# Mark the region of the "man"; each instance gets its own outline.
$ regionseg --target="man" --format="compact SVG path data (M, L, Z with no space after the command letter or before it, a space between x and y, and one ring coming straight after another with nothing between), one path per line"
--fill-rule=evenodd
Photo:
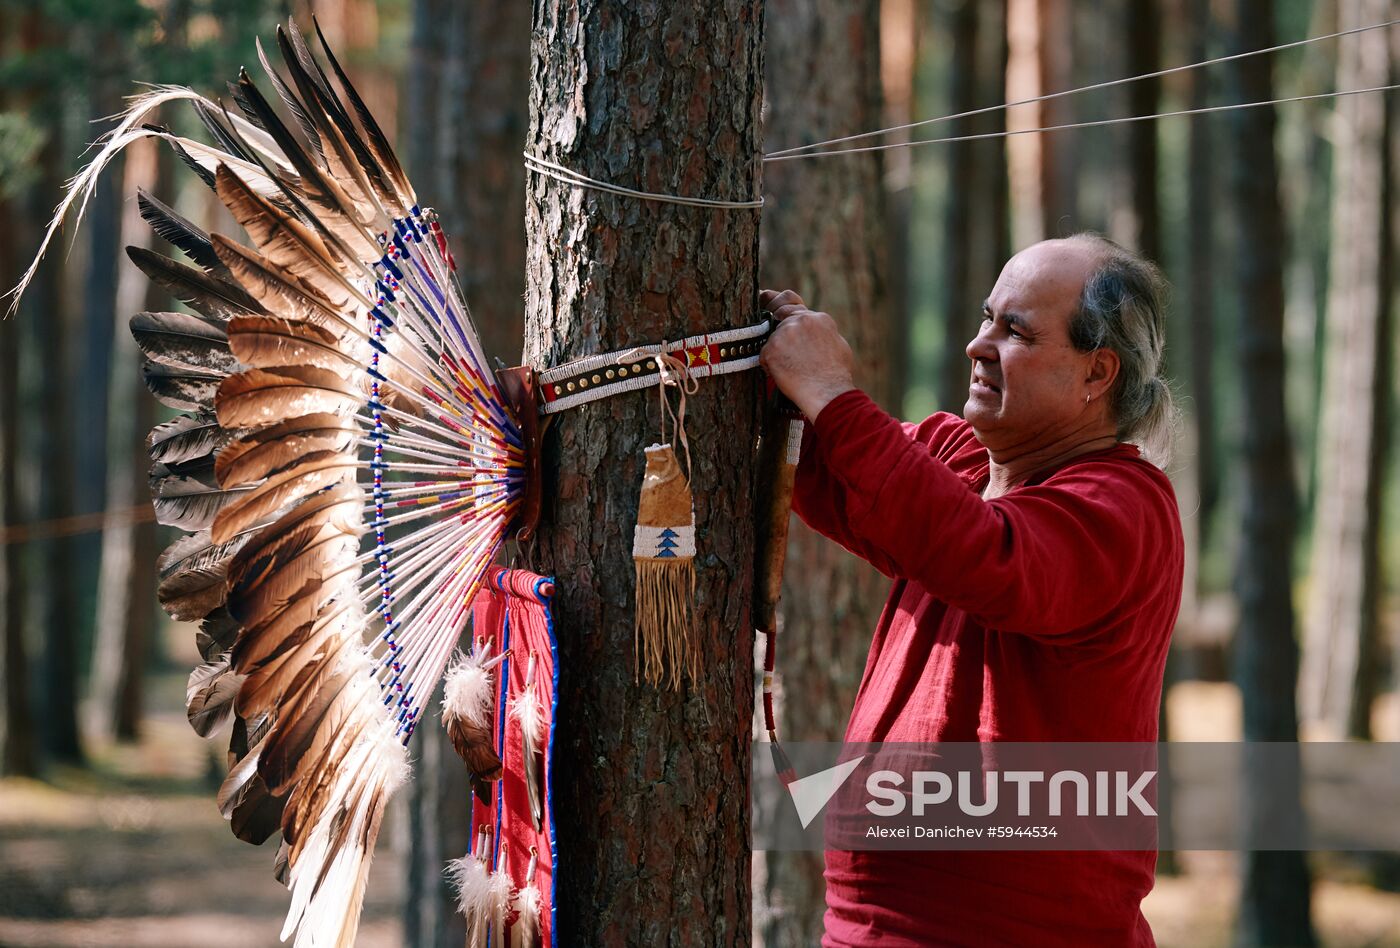
M808 310L796 293L764 291L762 302L779 322L761 357L767 371L810 420L793 506L810 526L866 559L895 580L877 629L846 734L847 742L1155 741L1163 668L1181 594L1184 545L1169 479L1130 441L1159 448L1168 433L1171 395L1160 373L1163 344L1163 284L1155 266L1096 234L1033 245L1009 260L985 305L982 328L966 349L972 363L964 419L941 412L917 425L902 424L882 411L852 383L852 354L830 316ZM838 852L827 852L826 946L986 945L1149 946L1154 940L1138 905L1153 884L1154 852Z

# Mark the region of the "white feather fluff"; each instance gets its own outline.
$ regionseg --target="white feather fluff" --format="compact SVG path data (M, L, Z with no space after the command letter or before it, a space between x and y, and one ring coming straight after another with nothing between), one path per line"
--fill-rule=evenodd
M488 663L485 659L484 649L479 649L470 654L457 653L447 672L445 681L442 718L444 725L453 717L463 719L478 727L483 727L488 724L493 693L493 680L490 669L494 662Z

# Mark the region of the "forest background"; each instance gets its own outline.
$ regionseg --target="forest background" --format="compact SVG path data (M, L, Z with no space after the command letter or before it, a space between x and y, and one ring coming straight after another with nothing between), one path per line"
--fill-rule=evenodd
M794 289L838 319L857 349L865 388L907 419L961 407L981 302L1011 252L1044 237L1096 229L1160 261L1173 287L1167 355L1183 415L1169 472L1177 487L1191 557L1161 719L1171 740L1400 740L1400 621L1394 370L1396 99L1393 93L1307 101L1269 109L961 142L766 165L761 280ZM238 232L206 190L164 153L138 144L105 177L83 223L42 268L17 317L0 323L0 722L0 945L272 945L285 898L270 874L272 854L236 842L211 801L226 764L183 720L184 677L197 659L190 628L169 622L155 605L156 557L174 533L151 522L143 435L167 414L146 394L126 321L133 312L174 308L125 261L124 245L164 247L139 218L133 194L143 186L207 229ZM768 0L765 151L961 112L1396 18L1396 0ZM382 124L394 129L411 178L441 213L488 350L512 361L520 352L525 269L523 144L527 122L530 5L413 0L324 0L314 10ZM309 4L261 0L0 0L0 284L14 285L68 176L137 81L182 83L217 94L287 14L309 21ZM1394 855L1175 853L1166 849L1146 911L1162 946L1267 942L1249 919L1289 917L1299 944L1400 945L1400 863ZM987 133L1391 84L1400 72L1400 30L1391 29L897 133L883 142ZM784 609L783 729L792 739L837 739L844 725L885 585L846 555L796 529ZM434 829L461 815L441 743L424 738L417 785L397 803L372 881L362 944L458 944ZM820 928L820 866L809 858L755 857L753 940L770 946L811 944Z

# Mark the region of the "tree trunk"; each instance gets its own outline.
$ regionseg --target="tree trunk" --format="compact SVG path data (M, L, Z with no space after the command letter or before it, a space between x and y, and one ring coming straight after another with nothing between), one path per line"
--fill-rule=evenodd
M697 529L695 633L705 652L699 678L676 693L634 683L632 536L646 445L656 440L660 419L655 391L629 393L563 413L551 428L545 460L547 508L532 566L557 575L560 679L555 767L564 775L553 804L560 815L557 905L562 941L571 944L748 945L750 938L749 770L753 640L749 606L752 587L753 466L759 380L755 372L705 379L686 405ZM650 191L741 201L759 194L763 19L759 0L718 0L689 4L535 1L529 149L591 178ZM756 319L757 211L710 210L616 196L533 175L527 184L526 358L540 368L582 356L749 324Z
M964 350L980 319L980 303L991 287L973 285L974 220L987 210L975 205L979 196L975 184L974 154L983 143L967 141L947 144L946 201L944 211L944 242L943 347L937 387L940 410L961 413L966 401L969 361ZM974 110L977 100L979 5L975 0L958 0L951 8L950 38L953 50L948 62L949 113L958 114ZM946 136L969 135L973 125L973 119L957 119L947 124Z
M125 155L118 155L96 182L82 229L87 262L82 288L81 323L77 376L83 383L74 392L77 425L72 433L75 474L73 508L81 514L104 510L108 486L109 444L119 442L124 450L131 441L110 442L108 436L114 349L120 319L122 336L128 314L117 314L118 268L123 220L122 182ZM92 70L88 83L87 109L91 116L109 116L121 111L128 75L122 40L116 31L102 29L85 43L92 54ZM88 619L96 615L88 597L98 588L105 531L87 531L76 536L72 541L83 618L77 639L85 650L91 643ZM129 415L118 424L128 425Z
M1330 267L1316 497L1304 657L1300 691L1303 715L1314 737L1326 739L1369 738L1379 634L1381 488L1385 463L1390 391L1391 255L1385 97L1367 94L1340 99L1336 105ZM1338 47L1337 87L1357 89L1389 82L1388 38L1382 30L1340 39ZM1339 30L1392 19L1396 5L1389 0L1347 0L1340 5Z
M1191 121L1188 128L1188 237L1186 297L1189 340L1188 372L1194 419L1194 459L1199 502L1196 513L1197 531L1196 557L1209 541L1213 514L1219 498L1220 477L1216 446L1217 426L1213 357L1218 336L1215 324L1214 225L1216 213L1216 159L1212 142L1214 125L1209 119ZM1209 0L1189 0L1188 31L1192 37L1187 60L1198 63L1209 57L1207 38L1214 29ZM1188 109L1203 108L1208 102L1209 80L1204 69L1190 72Z
M1131 241L1136 250L1159 264L1162 260L1161 227L1158 192L1158 123L1154 121L1130 122L1127 127L1134 231ZM1126 29L1128 61L1132 74L1149 73L1159 70L1162 26L1158 0L1128 0ZM1159 110L1161 79L1144 79L1128 85L1129 115L1151 115Z
M421 195L437 209L449 238L464 292L483 335L486 351L515 361L520 351L524 284L524 182L521 158L528 93L529 7L523 3L481 4L415 0L413 11L413 51L404 106L406 158ZM457 909L455 893L443 874L445 861L462 856L469 845L469 790L466 771L440 727L420 730L420 758L408 802L409 828L403 920L405 945L456 948L465 939L465 921Z
M454 236L453 249L463 290L480 328L486 350L516 365L522 346L522 298L525 291L524 178L521 151L524 146L529 74L529 12L524 2L495 4L453 3L447 19L446 53L438 111L444 133L438 141L439 205L444 230Z
M1291 569L1296 513L1292 450L1284 403L1285 357L1283 342L1283 228L1274 142L1275 115L1271 107L1231 112L1231 175L1238 232L1235 250L1240 321L1237 334L1243 417L1247 418L1242 448L1242 530L1235 582L1240 614L1234 669L1243 699L1243 736L1246 741L1296 742L1298 736L1296 707L1297 655L1291 599ZM1305 852L1247 850L1241 854L1243 877L1236 942L1246 946L1309 945L1315 943L1310 914L1310 877ZM1247 839L1260 839L1262 827L1302 821L1298 782L1278 781L1262 784L1247 767L1242 819ZM1232 0L1232 53L1274 45L1272 10L1265 0ZM1231 64L1232 101L1259 101L1273 98L1272 66L1266 57L1252 57Z
M899 411L887 368L890 317L881 152L832 159L774 163L767 170L761 273L766 286L797 289L812 307L833 313L857 356L858 383L887 408ZM888 581L871 567L795 522L790 535L778 660L779 733L787 740L840 741L849 717L872 631L888 590ZM770 0L768 11L774 27L767 36L767 139L773 149L854 134L880 126L879 0ZM820 941L825 904L821 857L816 853L765 853L761 937L766 948L813 945ZM845 64L838 73L827 68L835 60Z
M1001 138L981 141L974 172L980 204L974 227L973 285L978 312L982 297L975 292L989 295L1005 263L1012 254L1007 139ZM1007 100L1006 80L1009 52L1007 26L1008 0L978 3L980 49L978 57L978 106L985 106ZM980 117L980 128L987 132L1005 132L1007 125L1006 110L999 110Z
M151 613L151 588L138 589L135 580L139 562L136 549L137 524L121 520L109 522L101 532L101 560L97 585L95 633L89 695L90 733L127 740L136 738L140 714L140 691L124 710L122 681L132 677L131 665L144 669L149 629L134 629L129 621L140 612ZM153 420L152 402L139 375L139 353L126 327L130 316L142 308L161 310L171 308L168 295L161 299L158 288L132 266L121 269L114 295L114 320L118 325L113 340L110 403L133 408L112 412L108 420L109 442L123 450L107 471L105 508L112 511L129 509L147 498L143 475L149 464L143 442ZM156 142L136 142L127 152L122 193L134 193L136 187L157 180L164 191L155 196L171 204L166 174L156 178ZM119 243L147 247L154 246L154 233L141 219L134 200L124 209Z
M909 365L912 302L910 230L914 191L912 176L912 149L902 148L884 152L886 204L886 242L889 277L890 322L886 345L887 376L896 408L901 404L906 390ZM880 0L880 45L883 112L881 127L903 126L912 123L923 4L914 0ZM909 140L909 131L884 135L881 140L890 143Z
M60 522L73 514L74 474L70 347L71 331L60 291L62 256L56 251L42 264L27 293L25 310L20 314L33 334L37 403L43 406L42 423L34 425L34 453L39 476L36 520ZM81 763L83 758L77 717L78 687L78 616L72 539L60 534L37 543L41 579L35 586L44 645L41 655L39 736L46 756L60 763ZM53 196L62 189L63 144L59 136L51 133L38 156L39 175L30 194L26 216L31 221L46 221ZM53 26L39 12L25 16L21 42L28 52L42 51L52 45ZM61 127L59 98L50 90L36 90L32 104L40 114L48 110L55 118L46 127L55 131Z
M30 690L31 665L26 647L23 602L22 544L11 541L0 542L0 634L3 638L4 698L3 731L0 735L0 775L35 776L39 768L34 745L34 726ZM15 526L26 519L21 507L19 486L20 377L20 354L23 326L17 318L0 321L0 525ZM22 247L29 244L16 236L28 232L20 227L14 207L17 195L0 185L0 281L8 288L16 283L21 273ZM0 97L0 107L9 106L8 97Z
M1073 134L1017 134L1007 140L1012 207L1012 235L1015 248L1023 248L1042 239L1064 235L1076 228L1075 213L1077 202ZM1008 57L1006 87L1007 101L1018 101L1069 88L1072 21L1067 0L1009 0L1007 10ZM1016 107L1007 116L1008 128L1013 131L1069 122L1073 117L1072 106L1063 99Z

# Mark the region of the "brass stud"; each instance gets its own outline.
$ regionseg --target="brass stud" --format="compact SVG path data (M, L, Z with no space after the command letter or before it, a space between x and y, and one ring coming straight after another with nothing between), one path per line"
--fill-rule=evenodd
M591 379L591 382L596 385L600 383L602 379L600 375L594 374Z
M576 386L572 381L567 384L567 389L569 392L573 392Z
M562 392L561 386L556 384L552 386L554 396L558 397Z
M614 369L608 369L605 374L607 379L611 380L616 377L616 373Z
M588 379L585 377L581 377L578 382L580 389L586 388L588 384Z
M649 360L646 364L646 369L649 371L655 370L656 364L654 360Z

